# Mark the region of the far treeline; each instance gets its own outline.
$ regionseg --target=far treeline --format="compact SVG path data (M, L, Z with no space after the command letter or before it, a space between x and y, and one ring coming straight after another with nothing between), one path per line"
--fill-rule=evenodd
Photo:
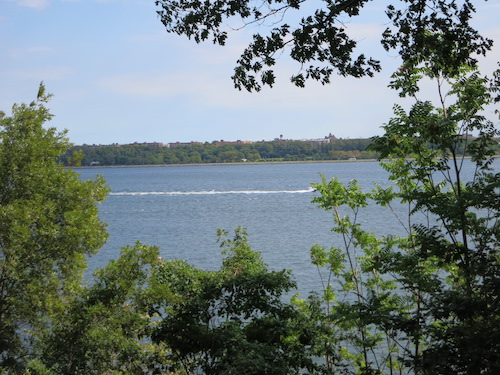
M162 164L220 163L275 161L341 160L346 160L350 158L365 159L375 159L378 153L366 150L372 139L339 139L330 143L314 144L308 141L292 140L266 141L251 143L225 143L221 145L215 142L183 144L173 147L167 147L160 144L97 145L90 145L74 146L63 158L63 163L70 165L76 160L72 155L84 154L76 158L83 166L96 165L129 165Z
M203 163L265 162L282 161L319 161L330 160L375 159L380 155L375 151L371 151L369 147L372 139L364 138L362 139L338 139L329 143L315 144L309 141L288 140L248 143L226 143L221 145L216 142L195 143L180 145L173 147L167 147L157 143L151 144L103 145L88 145L74 146L63 156L62 161L65 165L80 165L84 166L99 165L103 166L124 165L190 164ZM496 150L500 154L500 147L497 143Z

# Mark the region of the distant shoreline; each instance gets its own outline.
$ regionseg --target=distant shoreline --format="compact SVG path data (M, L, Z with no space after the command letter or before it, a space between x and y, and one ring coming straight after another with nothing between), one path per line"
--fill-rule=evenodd
M74 169L82 169L105 168L122 168L145 167L175 167L198 166L221 166L228 165L226 166L235 165L261 165L284 164L302 164L325 163L345 163L368 162L380 162L376 159L357 159L355 160L318 160L296 161L273 161L251 162L239 162L217 163L190 163L168 164L149 164L127 165L105 165L83 166L71 167Z
M78 169L109 168L122 168L145 167L175 167L198 166L217 166L260 165L285 164L303 164L326 163L348 163L371 162L380 162L387 161L387 159L380 160L376 159L357 159L355 160L315 160L293 161L271 161L249 162L238 162L216 163L190 163L168 164L148 164L126 165L106 165L84 166L70 167L72 166L66 166L67 168ZM500 155L495 155L494 158L499 160ZM464 156L464 159L470 159L470 156Z

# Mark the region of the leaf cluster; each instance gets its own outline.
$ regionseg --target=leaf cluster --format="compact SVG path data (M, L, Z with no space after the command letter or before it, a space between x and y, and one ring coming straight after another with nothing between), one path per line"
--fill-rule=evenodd
M273 86L276 79L274 67L281 56L286 54L299 65L299 72L291 76L292 83L303 88L307 80L314 80L326 84L330 83L332 74L355 77L372 76L381 70L381 62L358 51L358 41L350 34L349 23L365 10L368 0L323 0L308 7L309 2L297 0L277 0L251 1L247 0L211 1L173 1L157 0L156 5L161 9L156 12L167 31L192 38L198 43L210 39L214 44L225 45L229 30L235 29L225 25L240 21L236 29L253 26L269 25L269 32L256 33L237 61L232 78L236 88L259 92L263 86ZM492 41L481 36L469 23L475 11L473 2L469 0L459 2L447 0L420 0L416 1L400 0L388 5L386 12L387 19L379 23L390 23L381 36L381 43L386 50L396 50L409 68L414 67L425 61L432 65L435 73L454 75L463 65L472 66L477 63L476 55L483 55L492 47Z
M344 345L339 360L361 373L414 373L467 374L496 373L500 367L497 343L500 337L498 326L499 306L496 302L498 298L499 200L499 175L492 168L494 156L490 145L499 132L480 112L495 100L491 95L494 82L467 68L456 75L445 79L451 93L442 97L454 97L453 104L435 108L431 102L417 100L408 112L400 106L395 106L395 115L384 128L385 134L374 139L370 147L385 159L382 165L389 173L391 185L385 188L378 185L370 192L363 192L354 180L344 185L337 179L314 184L320 195L312 200L323 208L332 212L337 243L342 244L342 251L334 247L329 251L316 244L311 250L311 256L323 280L322 305L326 315L324 319L340 327L339 345ZM386 208L395 220L401 225L401 231L396 234L381 236L364 231L360 223L365 209L377 205ZM464 173L466 163L474 167L472 175ZM467 161L458 150L463 150L472 157ZM400 81L401 88L409 88L411 83ZM426 76L437 77L422 68ZM477 132L476 138L468 137L473 132Z
M108 191L102 179L81 181L76 173L63 167L58 161L70 145L64 132L58 132L53 128L44 128L45 123L53 117L45 105L50 97L41 83L37 99L29 105L25 104L14 105L10 117L2 112L0 116L0 366L17 370L24 362L34 331L48 325L52 314L57 313L79 287L81 274L86 267L86 256L94 254L106 242L105 226L98 217L97 204L103 201Z
M220 271L205 271L197 270L183 262L165 263L160 269L159 275L173 296L172 302L167 304L163 318L152 336L154 342L167 344L171 351L171 358L178 364L176 368L191 373L198 367L206 374L228 374L236 372L246 374L286 374L304 369L314 370L316 366L307 349L313 342L314 331L297 309L282 302L283 294L295 286L287 271L269 271L259 255L249 248L245 230L237 227L233 239L228 239L225 231L219 231L221 246L226 256Z

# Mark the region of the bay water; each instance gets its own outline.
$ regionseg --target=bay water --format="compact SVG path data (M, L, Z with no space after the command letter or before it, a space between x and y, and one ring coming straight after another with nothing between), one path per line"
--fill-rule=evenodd
M311 188L311 183L320 182L322 174L328 180L334 177L345 183L355 178L364 189L372 189L374 181L385 187L389 185L388 175L377 162L357 161L354 162L271 164L207 165L96 168L77 169L83 179L92 178L97 174L103 175L112 190L106 201L100 205L100 218L108 224L109 240L99 253L88 260L90 271L103 266L111 259L118 257L121 248L139 241L144 244L158 246L163 259L184 259L194 266L209 270L219 269L222 259L216 235L218 228L227 230L231 235L237 226L246 227L252 249L260 252L271 270L290 269L301 291L319 290L320 282L318 272L310 261L309 250L316 243L326 247L336 246L341 247L341 239L331 231L333 224L332 214L311 203L311 199L320 194ZM379 207L370 207L362 212L359 221L366 229L380 234L401 233L401 226L396 217L387 210ZM468 163L467 167L472 173L472 164Z

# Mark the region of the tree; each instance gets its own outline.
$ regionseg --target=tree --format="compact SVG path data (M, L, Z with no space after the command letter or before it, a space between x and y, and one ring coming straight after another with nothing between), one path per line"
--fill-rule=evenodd
M322 373L322 367L314 359L315 347L311 345L319 331L316 321L307 319L312 315L282 301L283 294L295 286L288 271L269 271L258 253L248 247L245 229L238 228L233 239L225 239L226 233L220 230L221 246L225 255L221 269L216 271L208 271L195 268L183 260L161 260L158 248L139 244L122 249L121 256L95 272L92 284L81 288L56 316L35 347L36 360L31 362L28 373L53 375L121 373L132 374L154 374L158 373L181 374L230 374L236 372L244 374L288 374L305 368L311 373Z
M500 288L500 269L498 261L500 244L499 210L500 194L500 174L492 169L494 139L500 133L480 112L494 100L489 88L497 92L500 88L474 71L464 69L460 74L437 81L441 91L447 83L449 92L441 97L456 97L454 104L435 107L429 102L417 100L408 113L396 105L395 116L385 127L385 135L374 139L372 146L386 161L382 164L395 185L386 187L379 186L365 194L354 180L345 186L336 179L315 185L322 196L313 199L319 206L332 211L340 245L327 250L317 244L311 250L311 258L323 275L323 300L325 315L323 319L341 327L341 342L347 352L338 365L346 363L364 373L495 374L500 368L500 307L498 303ZM386 207L400 225L400 233L378 236L363 229L363 211L369 205ZM470 161L456 151L462 148L471 156ZM472 174L466 172L466 163L473 164ZM419 73L430 75L432 71L422 68Z
M209 39L215 44L224 45L228 37L228 31L253 25L272 24L267 36L260 33L262 28L253 36L253 40L243 52L234 70L233 81L238 89L254 90L259 91L263 85L273 86L276 76L273 69L278 57L285 53L300 66L299 73L291 77L291 81L301 88L309 78L325 84L330 83L332 74L336 72L342 76L360 77L373 75L382 69L379 61L362 53L356 56L357 41L349 35L349 22L361 13L369 0L324 0L309 7L309 2L297 0L266 0L255 2L248 0L227 0L214 2L193 0L157 0L156 5L160 8L157 12L167 31L192 38L198 43ZM436 58L435 65L445 69L450 73L457 72L462 65L472 65L476 64L475 53L485 54L491 47L492 41L481 36L469 23L475 10L472 0L419 0L415 1L399 0L388 6L385 13L388 18L379 22L392 24L383 33L381 43L386 50L396 49L403 61L419 62ZM432 53L437 49L443 52L438 56ZM240 18L240 26L234 26Z
M129 374L155 373L165 370L167 361L162 353L167 348L152 343L150 338L154 317L151 310L152 305L165 300L165 293L160 289L155 289L153 279L161 262L158 248L135 243L135 246L122 248L120 256L95 272L91 285L84 287L54 320L50 329L43 337L36 349L41 362L46 369L57 375L124 373Z
M64 132L58 132L53 128L44 128L44 124L53 117L45 106L50 97L41 83L36 101L29 104L13 105L11 117L0 111L0 362L0 369L16 372L25 365L27 353L38 330L50 324L50 316L60 310L80 284L82 272L86 267L86 256L93 254L103 245L107 237L104 224L99 220L97 204L105 198L107 190L102 179L81 181L75 172L62 166L58 161L60 157L70 146Z
M237 228L233 239L225 239L227 232L219 231L221 246L226 256L219 271L201 271L181 260L171 261L162 264L158 272L158 280L171 296L164 305L157 308L162 318L152 337L155 343L164 343L171 351L170 360L177 363L176 369L186 373L223 374L291 374L306 370L310 373L320 373L321 366L314 361L313 338L318 332L315 322L311 322L295 307L282 301L283 294L295 286L287 271L269 271L258 253L251 250L247 242L247 236L244 228Z

